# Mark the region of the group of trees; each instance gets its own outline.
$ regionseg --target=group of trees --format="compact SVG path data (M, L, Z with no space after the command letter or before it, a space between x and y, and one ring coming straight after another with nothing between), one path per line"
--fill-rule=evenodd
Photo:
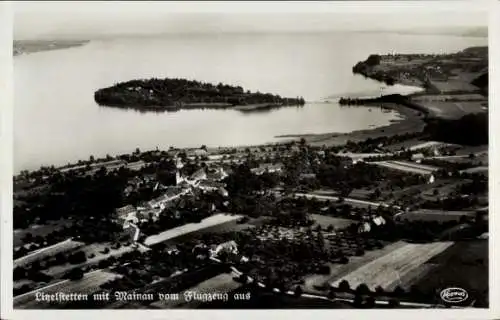
M183 104L196 103L206 103L207 107L211 103L225 103L231 105L239 105L263 103L267 103L281 105L303 105L305 102L303 98L283 98L278 95L256 92L257 93L245 92L241 86L233 86L220 84L216 85L183 79L158 79L155 78L146 80L135 80L119 83L111 87L101 89L96 91L94 96L97 103L104 105L142 108L149 107L163 106L181 108Z

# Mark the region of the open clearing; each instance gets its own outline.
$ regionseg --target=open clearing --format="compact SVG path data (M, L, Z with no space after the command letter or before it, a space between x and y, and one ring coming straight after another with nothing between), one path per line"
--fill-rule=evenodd
M396 219L400 221L408 220L409 221L437 221L441 222L450 221L459 221L462 216L465 216L469 218L475 218L475 211L447 211L439 210L421 209L413 211L409 212L400 214L396 216Z
M24 294L16 297L14 297L14 308L34 309L54 307L58 308L58 302L53 302L49 303L35 300L36 298L35 294L38 292L42 292L46 294L52 294L60 292L68 294L71 293L86 294L90 294L99 290L99 286L111 280L121 277L121 275L101 270L98 270L84 274L82 279L74 281L70 280L65 280Z
M468 94L464 94L442 95L423 95L412 98L412 100L421 102L438 101L445 101L449 100L458 101L486 101L487 99L486 97L480 94L472 93Z
M488 112L485 108L485 102L473 101L463 101L461 102L435 102L425 103L423 106L429 110L435 116L450 119L457 119L467 114L472 113L479 113Z
M409 243L357 269L338 280L333 283L334 286L338 286L341 280L347 280L352 288L356 288L360 284L364 283L373 291L378 285L385 289L390 289L401 284L401 278L418 268L429 259L442 252L453 244L453 242L436 242L427 244L419 244Z
M356 222L352 220L348 219L338 218L328 216L317 214L312 214L311 216L316 222L318 224L323 228L325 228L331 225L335 228L338 229L343 229Z
M243 217L239 215L217 214L214 215L204 219L199 223L192 223L186 224L182 226L167 230L163 232L156 235L149 236L144 242L146 246L151 246L183 235L201 230L206 228L213 227L225 223L238 220Z
M407 162L397 161L381 161L379 162L370 162L370 163L378 166L385 167L391 169L396 170L413 173L424 175L429 175L433 173L437 168L432 167L424 165L415 164Z
M437 89L441 91L441 93L451 92L456 91L466 91L471 92L478 91L477 87L469 83L456 79L449 79L445 81L436 80L432 80L432 84L437 87Z

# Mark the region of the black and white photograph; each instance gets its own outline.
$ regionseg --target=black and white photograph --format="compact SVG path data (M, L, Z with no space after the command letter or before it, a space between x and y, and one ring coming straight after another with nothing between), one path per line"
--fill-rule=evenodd
M2 245L2 255L12 255L12 310L37 310L304 309L428 309L473 310L490 309L491 257L489 253L489 5L479 1L430 1L342 2L251 4L224 3L122 2L19 1L10 3L13 18L12 71L12 156L12 179L10 247Z

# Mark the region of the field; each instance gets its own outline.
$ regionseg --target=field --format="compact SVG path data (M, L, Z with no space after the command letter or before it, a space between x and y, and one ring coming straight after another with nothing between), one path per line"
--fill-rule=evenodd
M331 270L329 275L320 275L316 274L307 276L305 278L304 291L317 294L322 293L313 286L322 286L331 282L335 282L350 273L368 263L386 255L406 245L402 240L388 245L381 249L369 251L366 251L363 256L355 256L349 257L349 264L328 264Z
M478 88L469 83L459 80L453 79L449 79L445 81L433 80L432 83L438 90L442 93L457 91L466 91L473 92L478 90Z
M384 167L391 169L396 170L413 173L424 175L429 175L433 173L437 168L433 167L409 162L397 161L382 161L378 162L369 162L372 164Z
M429 272L416 282L413 283L423 290L433 291L451 287L457 287L465 289L471 298L471 302L476 299L476 307L487 307L488 303L488 240L470 241L458 242L442 253L429 260L427 264L433 265L432 272Z
M412 100L420 102L443 101L451 100L456 101L486 101L487 99L486 97L480 94L472 93L468 94L462 94L444 95L446 94L438 95L422 95L412 98Z
M445 250L453 244L453 242L438 242L427 244L417 244L409 243L379 258L364 265L334 282L333 285L338 286L341 280L347 280L352 288L356 288L360 284L365 283L371 290L375 290L376 287L380 286L386 290L394 289L397 285L402 285L401 278L408 274L417 270L423 264L431 258Z
M424 221L437 221L441 222L450 221L459 221L462 216L474 218L476 213L473 211L449 211L437 210L419 209L419 210L403 213L397 216L396 219L400 221L408 220L409 221L417 221L415 220Z
M87 261L79 264L74 264L66 263L68 264L54 266L43 272L51 276L60 276L72 269L78 267L80 268L97 264L100 261L108 258L112 256L119 256L126 252L133 251L134 247L130 245L128 246L122 246L118 249L111 249L111 244L107 243L94 243L96 244L91 244L79 249L86 253ZM110 249L109 253L105 254L100 252L106 247ZM96 255L92 258L88 258L90 254Z
M54 307L59 307L57 302L48 303L35 300L35 294L40 291L46 294L53 294L58 292L67 293L73 293L90 294L99 290L100 285L121 276L113 273L101 270L98 270L85 274L81 280L72 281L70 280L65 280L37 290L18 296L14 298L14 308L24 308L28 309Z
M478 166L480 167L476 167L463 170L459 171L462 173L479 173L488 174L488 167L486 166Z
M449 119L457 119L467 114L472 113L480 113L487 112L484 104L487 102L471 101L464 101L460 102L429 102L422 105L429 110L433 116L438 117Z
M85 245L84 243L71 240L72 239L68 239L53 245L32 252L27 255L17 259L13 261L14 267L27 265L33 262L38 260L42 260L49 257L53 257L55 255L60 252L67 252L75 250Z
M70 226L73 222L69 220L59 220L57 221L52 221L47 224L41 225L33 225L26 229L18 230L14 230L13 247L15 248L20 246L24 244L23 238L29 233L34 237L39 236L43 237L53 232L66 226Z
M331 225L336 229L343 229L347 227L353 223L355 223L355 221L348 219L338 218L317 214L311 214L312 217L316 222L319 225L323 228L325 228Z
M192 223L186 224L182 226L167 230L159 234L150 236L144 241L145 245L149 246L153 245L181 236L204 229L240 219L243 216L236 215L220 214L216 214L212 216L204 219L199 223Z

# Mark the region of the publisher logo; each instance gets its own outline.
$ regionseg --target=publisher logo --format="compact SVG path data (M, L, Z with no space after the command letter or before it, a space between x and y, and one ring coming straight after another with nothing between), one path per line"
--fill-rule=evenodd
M446 288L440 292L440 296L443 301L449 303L459 303L464 301L468 299L468 295L467 291L461 288Z

